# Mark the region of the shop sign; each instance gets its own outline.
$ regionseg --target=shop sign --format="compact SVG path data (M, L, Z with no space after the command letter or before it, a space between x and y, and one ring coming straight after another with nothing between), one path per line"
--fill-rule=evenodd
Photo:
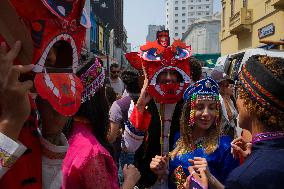
M259 29L258 30L258 35L259 39L261 39L274 34L275 32L275 27L273 23L270 24Z

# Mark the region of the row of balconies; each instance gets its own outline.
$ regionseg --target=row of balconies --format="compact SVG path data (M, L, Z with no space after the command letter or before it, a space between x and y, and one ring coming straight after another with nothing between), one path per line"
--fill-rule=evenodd
M253 16L253 9L247 9L247 7L243 7L243 8L232 16L229 20L229 29L231 34L236 35L240 32L246 31L250 32L252 28ZM272 7L273 5L275 9L284 10L284 0L272 0L271 3Z

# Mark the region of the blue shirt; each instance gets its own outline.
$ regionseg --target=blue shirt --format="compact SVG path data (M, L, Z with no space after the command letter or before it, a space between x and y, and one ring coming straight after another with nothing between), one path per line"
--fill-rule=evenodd
M189 175L188 167L192 165L188 162L188 159L192 159L195 157L201 157L206 159L207 161L210 172L213 175L223 184L230 172L238 166L239 166L239 160L233 158L232 154L231 153L231 146L230 144L232 140L229 136L221 136L220 139L218 148L212 153L210 154L206 154L205 150L202 148L198 148L191 152L186 153L181 155L177 155L174 159L170 161L169 167L170 175L172 175L175 169L180 165L181 165L186 176L190 176ZM169 184L170 188L175 188L175 187L172 181L172 176L171 176Z

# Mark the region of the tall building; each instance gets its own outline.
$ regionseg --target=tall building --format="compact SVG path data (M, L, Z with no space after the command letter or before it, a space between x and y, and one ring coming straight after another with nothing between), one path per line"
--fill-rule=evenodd
M147 41L155 41L156 39L156 35L157 31L165 30L165 26L163 25L149 25L148 28L148 34L146 38Z
M277 41L284 40L283 32L284 30L284 26L283 22L284 18L284 0L271 0L267 1L261 0L245 0L241 1L231 0L222 0L222 17L221 32L220 36L221 40L221 54L224 55L234 53L248 48L265 47L261 41L265 40L268 41ZM276 48L281 49L281 46L277 45L273 45L268 48Z
M213 0L166 0L166 29L169 29L171 39L175 38L179 38L181 39L183 34L187 31L188 27L192 24L194 20L204 17L211 16L213 15Z
M220 43L219 36L221 25L221 17L220 13L215 13L212 17L208 18L201 18L193 22L183 36L182 41L191 46L193 54L219 54L220 52Z

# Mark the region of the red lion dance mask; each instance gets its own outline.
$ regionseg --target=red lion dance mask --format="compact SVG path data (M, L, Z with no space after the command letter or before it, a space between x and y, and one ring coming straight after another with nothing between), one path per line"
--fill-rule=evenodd
M134 68L139 69L145 68L149 82L148 89L149 94L154 97L157 102L166 104L175 103L179 101L182 97L185 90L191 82L189 75L190 73L189 59L191 55L191 50L190 46L186 46L186 44L179 40L175 40L171 46L166 45L170 38L168 37L165 41L165 37L166 36L162 36L166 43L160 43L159 39L153 42L147 41L146 45L140 47L141 52L134 52L126 53L126 58ZM169 83L161 84L158 82L159 74L166 71L173 71L177 73L182 79L177 83Z
M71 72L75 73L78 67L79 59L82 46L85 39L86 28L90 28L90 22L86 13L83 9L86 0L5 0L14 8L20 20L29 31L33 46L32 60L31 64L35 64L34 72L38 73L35 78L35 86L40 96L50 102L51 105L60 113L67 116L74 115L80 106L81 93L83 89L81 82L74 74L65 72ZM54 64L50 65L48 63L48 54L52 48L56 49L56 60ZM49 67L55 68L54 71L48 71ZM46 73L46 71L51 72L60 72L58 73ZM18 36L12 36L17 39ZM14 27L9 25L8 27Z
M49 52L56 42L60 41L64 42L64 48L60 49L61 53L57 53L56 66L57 67L65 68L72 65L72 69L74 74L78 66L79 57L83 41L84 41L86 25L82 24L81 20L87 20L87 18L83 11L85 0L9 0L11 4L15 9L19 17L23 21L30 32L31 37L33 41L33 59L32 63L35 64L34 72L42 72L45 65L46 59Z

